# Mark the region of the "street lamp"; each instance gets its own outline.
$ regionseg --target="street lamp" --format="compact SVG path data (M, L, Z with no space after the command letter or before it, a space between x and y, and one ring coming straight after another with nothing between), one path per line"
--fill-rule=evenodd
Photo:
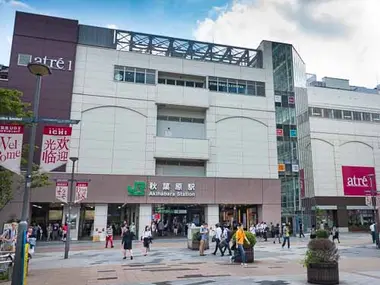
M376 188L373 187L373 179L375 176L375 174L370 174L368 175L367 175L370 181L370 190L365 192L369 192L371 196L371 200L373 208L373 217L375 224L375 236L376 246L379 250L380 249L379 230L380 223L379 218L377 207L377 197L378 193L376 189Z
M78 157L71 157L69 158L72 162L72 167L70 183L70 191L68 199L68 210L67 225L67 229L65 245L64 259L68 259L69 252L70 248L70 244L71 222L71 213L73 201L74 191L74 180L75 164L78 160Z
M49 67L43 64L35 63L30 63L27 67L31 74L36 75L36 86L33 103L33 119L30 133L29 142L28 163L25 178L21 219L18 228L17 242L14 267L11 285L18 285L23 284L23 272L24 268L23 264L24 250L25 238L28 227L29 205L30 193L32 181L33 162L35 146L36 133L39 107L42 77L46 75L50 75L51 71Z

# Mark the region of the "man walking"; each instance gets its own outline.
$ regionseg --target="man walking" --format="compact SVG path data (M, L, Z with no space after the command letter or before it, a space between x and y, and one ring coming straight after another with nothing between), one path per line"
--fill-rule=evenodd
M287 247L290 248L290 232L289 225L285 225L284 229L283 230L283 240L282 247L283 249L287 241Z
M301 221L299 223L299 238L304 237L305 237L304 233L303 232L303 225Z
M238 229L236 233L236 242L237 248L241 257L242 262L241 265L245 267L247 267L246 258L244 247L244 240L247 244L251 244L250 243L246 236L244 231L243 224L239 223L238 225ZM235 260L237 256L235 255L230 258L231 263Z
M222 254L223 257L225 252L227 250L229 251L229 255L232 256L231 247L230 249L231 232L226 225L223 230L222 236L222 240L219 246L221 250Z
M374 245L376 242L376 231L375 227L376 225L377 224L373 223L370 225L370 229L373 243Z
M216 224L215 227L216 227L215 232L215 237L214 237L216 245L215 243L215 249L213 253L213 255L216 255L217 249L218 251L218 248L221 253L222 256L223 254L223 253L220 247L220 243L222 238L222 230L219 224Z

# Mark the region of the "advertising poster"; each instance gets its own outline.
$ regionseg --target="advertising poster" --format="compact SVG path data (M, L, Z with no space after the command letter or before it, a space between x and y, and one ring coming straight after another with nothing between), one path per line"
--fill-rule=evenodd
M23 137L24 127L20 125L0 124L0 166L1 166L17 174L20 174L20 167L22 155L22 151Z

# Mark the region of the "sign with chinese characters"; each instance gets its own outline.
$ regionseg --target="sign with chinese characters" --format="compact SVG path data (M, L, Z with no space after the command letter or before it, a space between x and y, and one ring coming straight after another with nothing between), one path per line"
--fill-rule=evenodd
M299 166L296 164L292 164L292 172L299 172Z
M276 133L278 137L279 136L282 137L284 133L283 134L283 129L276 129Z
M149 192L148 196L163 197L195 197L195 193L196 185L195 183L185 183L179 182L173 183L167 182L159 183L153 182L149 182Z
M64 203L67 203L68 201L68 195L69 185L68 181L57 181L56 184L56 190L55 195L56 199Z
M22 154L22 148L24 127L20 125L0 124L0 166L1 166L15 173L20 174L20 166Z
M285 172L285 164L278 164L278 172Z
M88 186L88 182L76 182L75 197L75 203L78 203L86 199L87 199Z
M53 170L67 163L69 154L69 148L72 129L71 127L49 126L45 126L43 132L42 147L40 163L42 170L48 172Z

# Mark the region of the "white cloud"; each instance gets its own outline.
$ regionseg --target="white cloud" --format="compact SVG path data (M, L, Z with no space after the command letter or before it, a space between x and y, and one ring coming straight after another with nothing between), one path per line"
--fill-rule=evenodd
M113 24L109 24L108 23L107 28L112 29L118 29L117 25Z
M193 34L197 40L210 41L237 46L256 48L262 40L268 40L292 43L307 64L307 73L317 73L318 77L329 76L350 79L350 83L354 85L361 85L373 88L377 83L377 76L380 80L380 20L377 13L380 9L380 1L375 0L239 0L234 0L227 10L221 9L216 17L208 18L199 21Z

